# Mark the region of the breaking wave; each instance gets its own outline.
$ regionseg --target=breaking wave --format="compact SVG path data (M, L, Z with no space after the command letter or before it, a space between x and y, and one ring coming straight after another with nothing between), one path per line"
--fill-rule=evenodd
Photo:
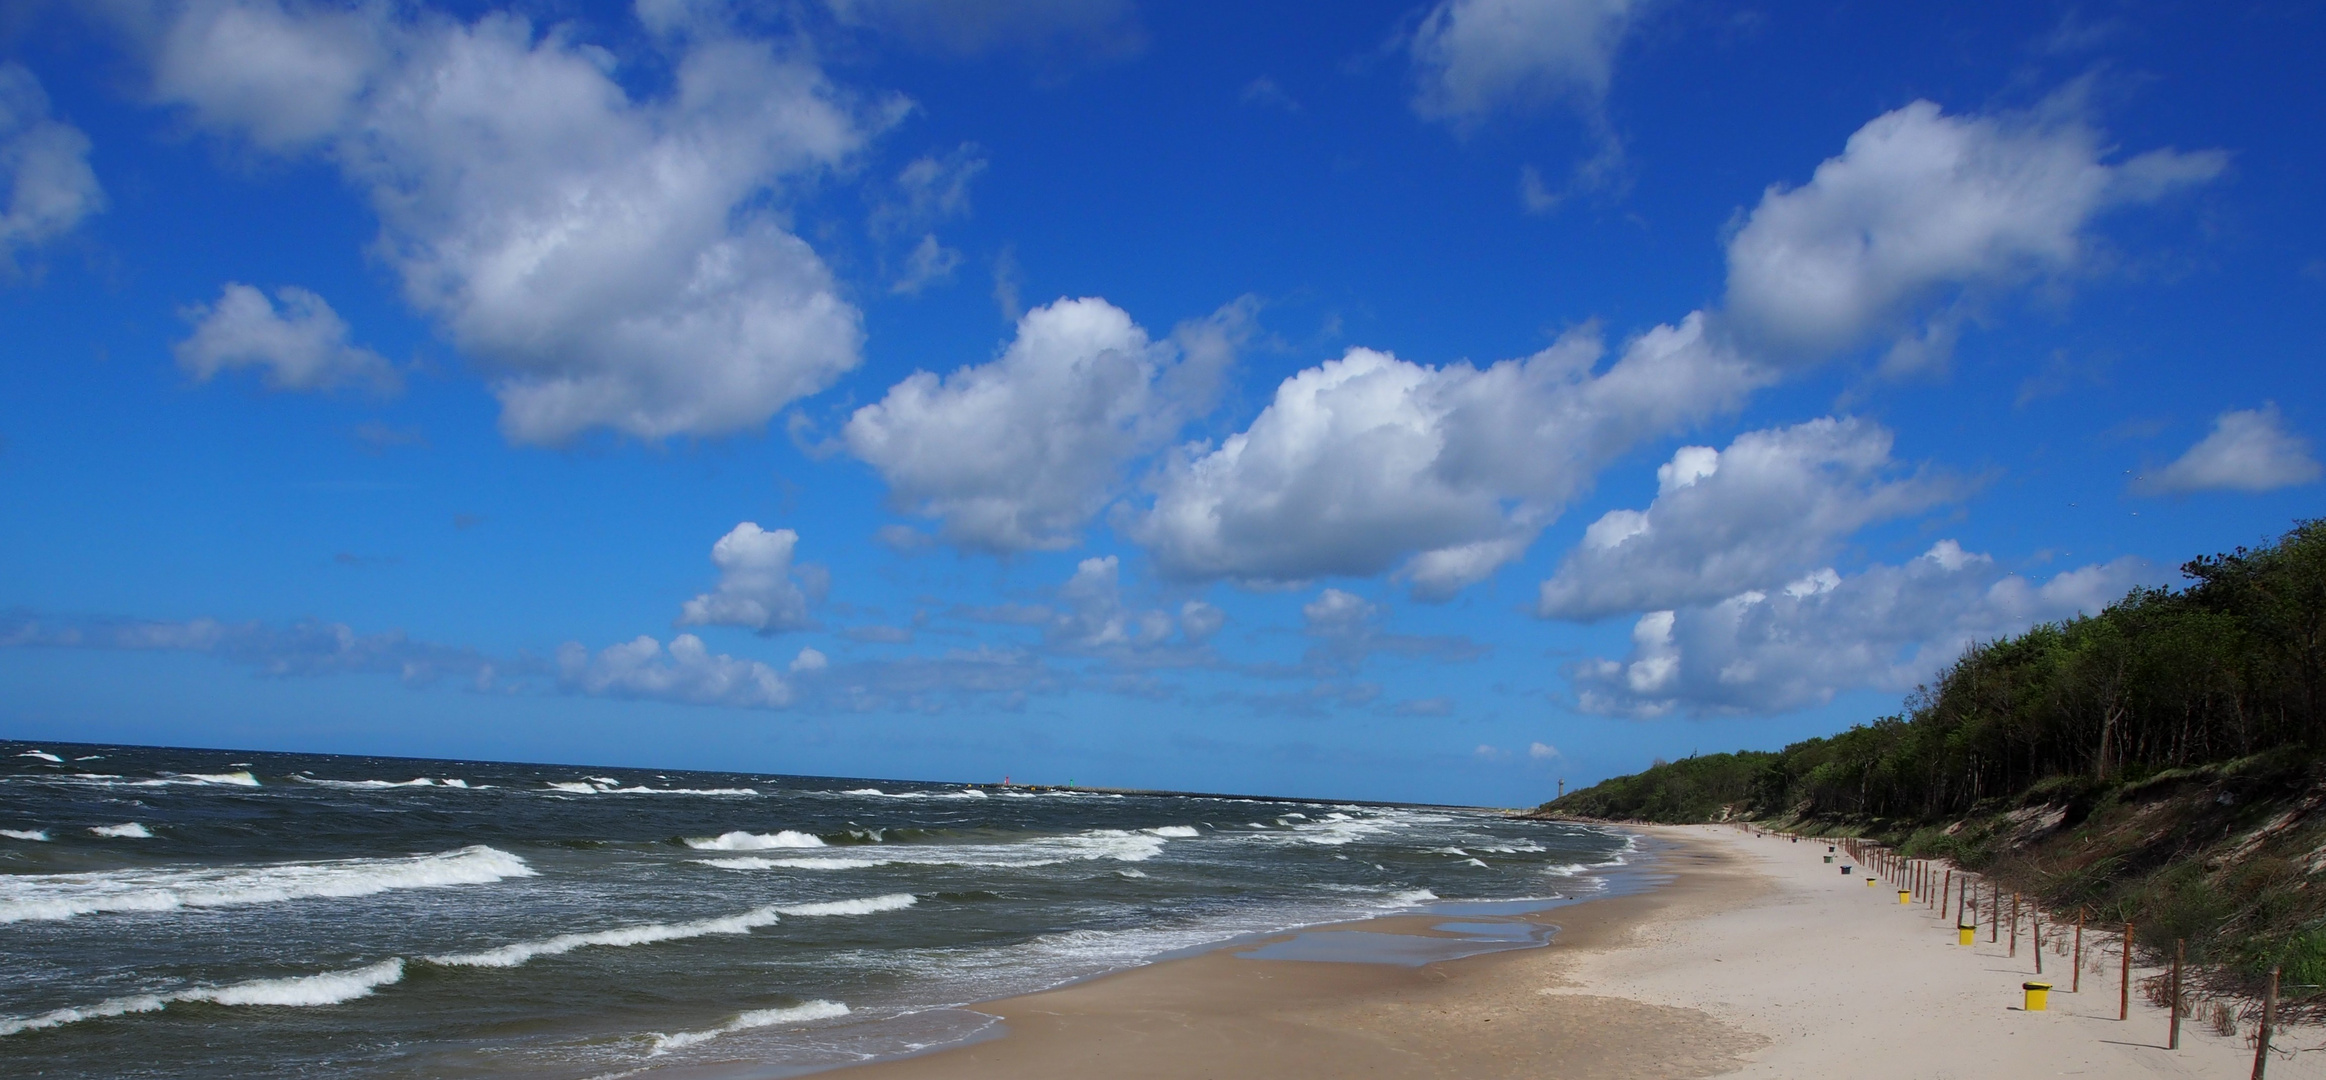
M712 838L689 837L684 839L686 846L698 850L743 851L778 849L818 848L826 846L825 841L812 834L789 830L784 830L771 834L759 834L742 831L731 831Z
M329 860L200 870L129 870L69 874L0 876L0 923L67 919L82 915L119 912L152 912L259 904L319 897L351 898L398 889L483 884L536 874L521 858L488 846L476 845L455 851L402 858Z
M543 939L516 943L478 952L425 957L426 962L441 966L507 968L519 967L536 958L559 955L588 947L625 947L683 940L713 935L738 935L779 923L783 916L807 917L861 915L912 907L918 899L909 892L872 897L792 905L768 905L730 916L675 923L653 923L589 932L563 934Z
M851 1011L846 1004L817 998L794 1007L749 1011L718 1027L703 1031L655 1035L650 1055L657 1056L715 1039L723 1035L750 1029L790 1023L800 1023L849 1015Z
M404 960L393 958L363 968L315 975L255 980L219 986L197 986L175 991L122 996L87 1006L58 1009L28 1017L0 1018L0 1037L56 1027L87 1020L158 1011L176 1003L201 1002L229 1006L313 1007L338 1004L368 996L379 987L397 982L403 977Z

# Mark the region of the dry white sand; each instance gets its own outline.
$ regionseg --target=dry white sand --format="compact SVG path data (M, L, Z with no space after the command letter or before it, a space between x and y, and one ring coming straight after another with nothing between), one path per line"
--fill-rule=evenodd
M1733 1077L1796 1080L1937 1080L2063 1076L2248 1078L2253 1054L2243 1038L2215 1036L2199 1018L2183 1019L2180 1050L2166 1051L2168 1013L2145 1002L2135 981L2130 1021L2120 1022L2114 935L2086 933L2087 965L2082 994L2071 994L2067 960L2047 953L2043 980L2056 984L2046 1013L2021 1012L2021 982L2034 979L2031 943L2023 935L2017 957L2007 956L2007 943L1988 944L1983 928L1972 948L1957 945L1951 912L1898 904L1894 888L1864 886L1861 869L1846 877L1822 861L1825 845L1754 837L1727 826L1652 828L1653 834L1708 843L1768 877L1772 887L1746 903L1674 919L1650 919L1634 929L1631 941L1581 955L1568 975L1574 986L1545 988L1542 994L1587 993L1698 1011L1769 1039ZM2104 957L2105 975L2089 970ZM2154 970L2135 968L2135 980Z

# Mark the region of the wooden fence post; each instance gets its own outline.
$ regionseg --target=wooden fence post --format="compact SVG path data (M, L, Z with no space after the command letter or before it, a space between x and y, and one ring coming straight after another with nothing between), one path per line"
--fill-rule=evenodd
M2040 976L2043 972L2043 942L2040 911L2031 909L2030 917L2032 948L2034 959L2034 973Z
M2080 980L2083 950L2083 934L2085 919L2085 909L2079 906L2073 951L2073 961L2074 969L2071 985L2071 993L2080 993Z
M2263 1013L2257 1037L2256 1052L2250 1080L2265 1080L2266 1067L2273 1031L2281 968L2273 967L2267 986L2263 1006Z
M2120 1021L2129 1021L2129 980L2132 958L2135 924L2128 920L2124 924L2120 947L2121 969L2120 992Z
M2019 938L2020 914L2020 894L2014 892L2011 903L2011 918L2013 923L2009 941L2009 956L2015 957Z
M2170 978L2170 986L2168 1050L2177 1050L2180 1037L2182 993L2182 971L2185 958L2185 939L2176 939L2176 946Z

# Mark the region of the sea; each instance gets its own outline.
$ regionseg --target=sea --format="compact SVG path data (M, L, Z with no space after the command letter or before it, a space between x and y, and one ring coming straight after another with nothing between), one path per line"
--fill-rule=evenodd
M996 1035L998 1020L962 1007L1279 931L1391 913L1511 910L1591 895L1634 851L1621 833L1460 808L721 773L0 741L0 1072L10 1077L783 1077Z

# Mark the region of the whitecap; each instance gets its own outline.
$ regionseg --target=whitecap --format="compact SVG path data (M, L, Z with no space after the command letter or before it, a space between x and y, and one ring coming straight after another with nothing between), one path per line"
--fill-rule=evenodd
M47 830L28 830L0 829L0 836L20 840L38 842L45 842L51 840Z
M1040 837L1002 844L949 845L883 844L877 854L856 854L756 860L746 867L743 860L708 860L713 865L728 869L856 870L889 865L921 865L1000 868L1034 868L1081 860L1145 861L1162 852L1167 841L1156 835L1111 829L1096 829L1073 835Z
M737 935L780 923L782 916L811 917L866 915L913 907L918 899L908 892L869 897L791 905L768 905L734 915L675 923L652 923L588 932L562 934L539 940L520 942L472 953L440 955L424 958L430 963L445 966L508 968L518 967L538 957L555 956L586 947L626 947L682 940L711 935Z
M91 827L89 831L97 836L109 838L152 838L154 834L143 823L133 822L121 823L121 824Z
M1465 860L1466 864L1482 868L1489 868L1487 863L1474 857Z
M54 754L38 750L29 750L15 756L20 757L34 758L52 763L62 763L64 759Z
M736 870L763 870L776 868L776 862L762 857L738 857L734 858L691 860L697 863L723 869Z
M1172 825L1146 829L1145 832L1164 838L1191 838L1200 836L1200 831L1192 826Z
M765 906L732 916L668 924L645 924L591 932L563 934L544 939L515 943L474 953L439 955L425 958L429 963L447 966L514 968L542 956L554 956L592 946L625 947L720 934L746 934L753 929L778 923L781 915L775 906Z
M917 903L917 897L910 893L895 893L869 897L786 906L776 909L784 914L801 917L852 916L881 913L912 907Z
M1395 892L1386 898L1387 902L1396 906L1410 906L1440 899L1438 895L1429 889L1424 888Z
M554 790L582 794L596 794L600 790L595 786L587 783L573 782L548 782L548 787Z
M261 787L259 780L247 770L221 774L173 774L169 779L188 782L248 787Z
M301 775L292 778L304 783L332 788L362 790L435 786L438 782L428 777L418 777L408 781L362 780L351 781L319 778Z
M175 1003L203 1002L227 1006L313 1007L338 1004L368 996L379 987L401 981L405 962L392 958L363 968L305 976L254 980L220 986L196 986L169 992L140 994L114 998L93 1005L59 1009L29 1017L0 1018L0 1036L50 1028L86 1020L157 1011Z
M668 1034L655 1033L651 1055L657 1056L715 1039L723 1035L750 1029L790 1023L800 1023L849 1015L851 1011L845 1004L817 998L797 1006L749 1011L718 1027L703 1031Z
M311 898L352 898L398 889L483 884L536 874L521 858L488 846L478 845L449 852L398 858L352 859L183 870L145 869L46 875L0 875L0 923L62 920L95 913L172 911L177 909L250 905Z
M698 850L744 851L775 849L819 848L827 846L822 839L812 834L790 830L782 830L772 834L761 834L742 831L731 831L711 838L691 837L683 839L686 846Z

